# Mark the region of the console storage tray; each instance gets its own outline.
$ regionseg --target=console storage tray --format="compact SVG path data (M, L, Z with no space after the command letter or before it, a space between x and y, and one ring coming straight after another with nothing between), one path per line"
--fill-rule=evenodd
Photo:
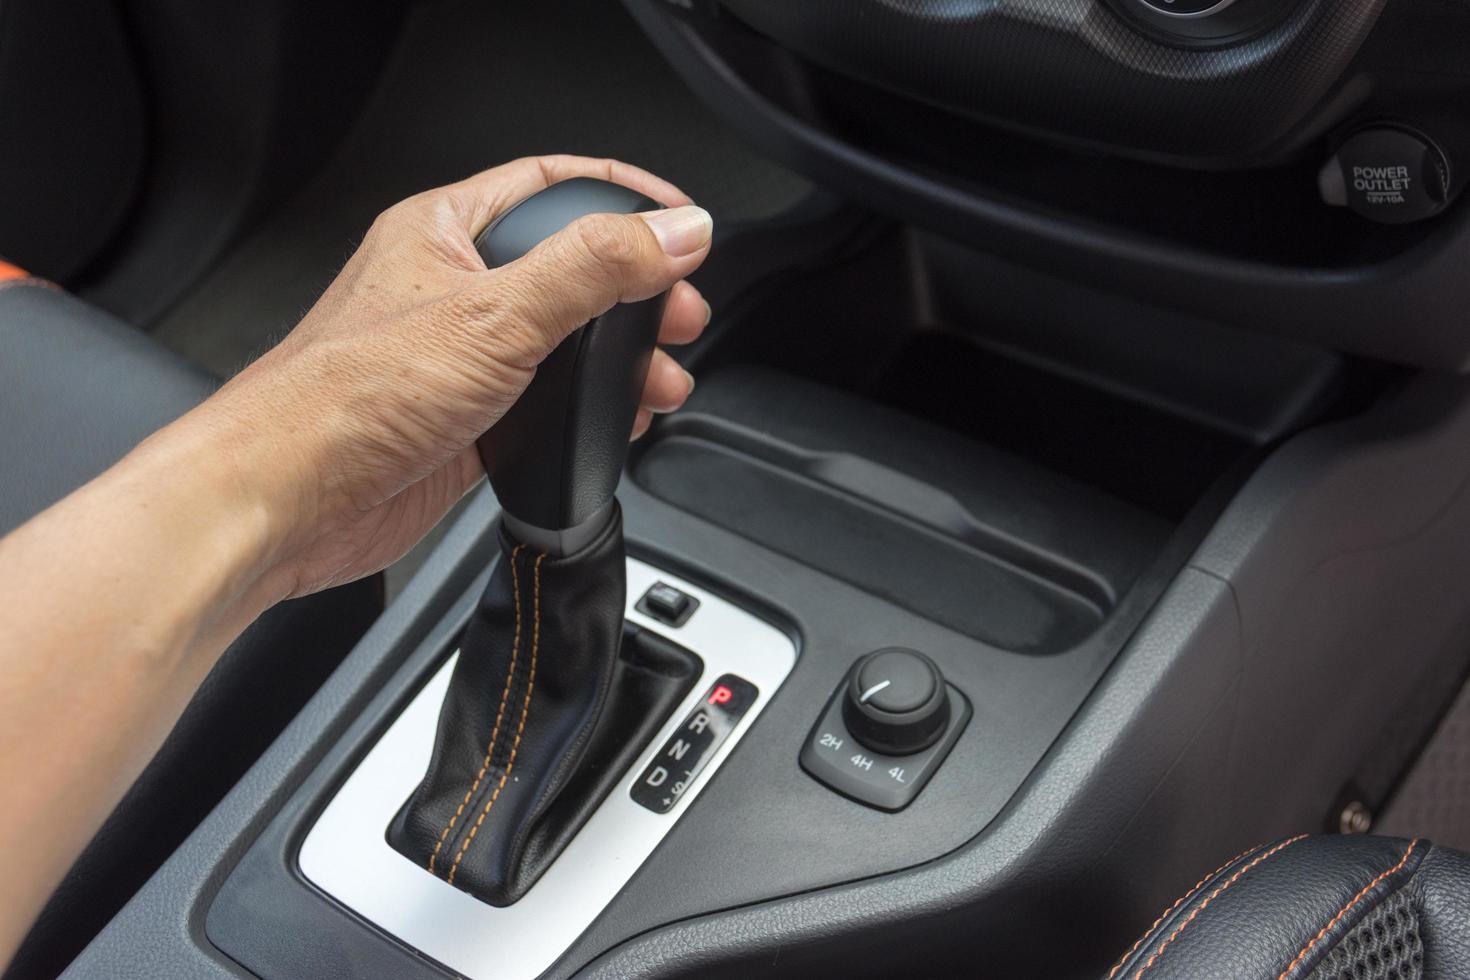
M702 383L685 410L668 422L634 464L634 478L650 493L685 510L989 644L1019 652L1046 654L1070 648L1095 630L1166 541L1174 525L1158 516L1006 452L854 395L768 369L740 366L719 371Z

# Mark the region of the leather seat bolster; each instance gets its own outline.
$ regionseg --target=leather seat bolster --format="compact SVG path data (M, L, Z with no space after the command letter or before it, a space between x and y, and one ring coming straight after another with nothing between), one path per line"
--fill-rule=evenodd
M1470 859L1457 852L1440 849L1427 841L1358 836L1302 836L1253 847L1208 875L1162 915L1110 971L1109 980L1178 980L1201 977L1301 980L1338 975L1345 961L1376 959L1403 963L1407 976L1454 977L1470 975Z
M1426 977L1470 977L1470 855L1455 850L1431 847L1421 863L1414 882L1421 905L1421 929L1424 947Z
M0 459L5 461L0 479L0 533L5 533L105 470L146 436L181 415L209 395L217 384L211 377L135 329L40 279L14 279L0 284Z
M4 974L6 978L56 976L228 791L310 697L371 624L382 607L381 577L282 604L266 613L220 657L156 755L61 883ZM104 471L155 430L176 419L214 391L216 380L134 328L36 278L0 280L0 536Z

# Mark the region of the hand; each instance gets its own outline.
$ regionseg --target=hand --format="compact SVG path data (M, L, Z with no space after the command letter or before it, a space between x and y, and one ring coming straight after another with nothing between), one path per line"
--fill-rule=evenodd
M270 526L263 576L273 576L278 597L298 596L371 574L403 555L484 475L474 440L506 413L533 377L538 364L570 332L618 302L643 300L673 287L658 339L665 344L688 343L701 333L709 308L695 288L682 280L703 262L710 244L710 218L675 187L642 170L618 162L572 157L522 159L406 200L382 213L333 284L293 332L183 421L204 428L208 444L233 446L231 465ZM511 264L488 271L472 244L475 236L503 211L553 182L588 175L630 186L672 209L640 216L596 215L585 217ZM684 402L694 382L662 349L653 358L633 436L647 429L653 412L672 411Z

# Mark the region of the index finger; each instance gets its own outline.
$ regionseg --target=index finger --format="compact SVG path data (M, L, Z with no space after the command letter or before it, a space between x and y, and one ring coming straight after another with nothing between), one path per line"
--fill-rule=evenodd
M521 158L482 172L442 189L458 204L456 209L465 219L466 231L473 238L507 209L552 184L575 177L594 177L625 186L644 194L666 207L676 207L691 203L691 199L673 184L639 167L610 158L594 158L571 155L552 155Z

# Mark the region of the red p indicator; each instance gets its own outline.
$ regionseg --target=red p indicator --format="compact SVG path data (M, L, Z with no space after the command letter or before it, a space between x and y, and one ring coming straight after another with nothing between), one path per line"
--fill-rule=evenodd
M708 704L718 705L722 705L731 701L733 697L733 692L731 688L722 684L715 686L707 700Z

